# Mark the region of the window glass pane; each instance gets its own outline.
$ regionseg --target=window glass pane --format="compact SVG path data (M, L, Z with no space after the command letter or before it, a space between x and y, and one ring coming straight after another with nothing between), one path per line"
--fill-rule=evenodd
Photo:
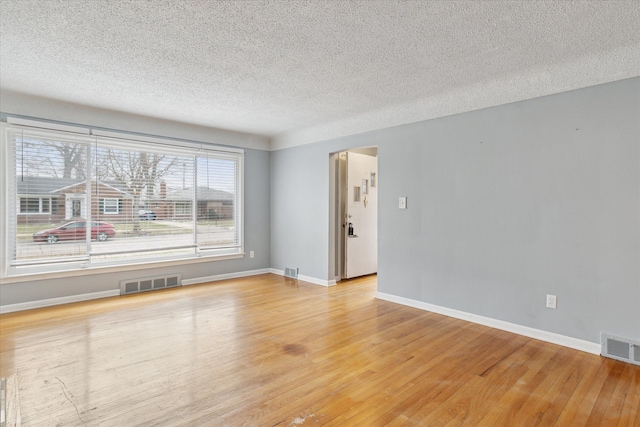
M103 200L102 205L102 212L106 214L118 214L119 212L118 208L119 206L119 199L101 199Z
M209 156L198 157L197 164L198 168L197 181L197 241L200 248L239 246L238 228L236 222L236 207L238 160L225 158L213 154Z
M174 201L174 213L173 218L176 219L189 220L192 216L192 201Z
M103 221L113 226L117 237L107 244L92 244L92 255L100 255L100 259L109 260L139 258L189 253L194 254L193 227L192 215L174 211L174 202L186 194L185 203L191 203L188 194L193 188L193 156L181 155L159 147L129 147L109 141L99 141L96 151L98 178L94 191L98 206L96 220Z
M88 257L88 250L85 235L69 232L62 228L69 220L74 219L71 201L76 201L77 220L87 213L86 175L87 176L88 141L81 141L61 135L55 138L52 134L35 131L8 132L9 142L14 148L15 161L10 179L11 193L19 195L19 207L8 216L14 219L9 225L10 243L12 255L10 265L26 264Z
M20 209L21 213L40 213L40 198L32 198L22 197L21 200Z

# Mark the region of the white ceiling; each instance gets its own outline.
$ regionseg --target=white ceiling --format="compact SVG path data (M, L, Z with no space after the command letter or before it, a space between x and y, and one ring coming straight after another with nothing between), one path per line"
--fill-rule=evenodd
M275 149L502 104L640 75L640 1L326 1L322 0L264 1L162 0L143 1L101 0L0 0L0 87L5 90L171 120L269 136Z

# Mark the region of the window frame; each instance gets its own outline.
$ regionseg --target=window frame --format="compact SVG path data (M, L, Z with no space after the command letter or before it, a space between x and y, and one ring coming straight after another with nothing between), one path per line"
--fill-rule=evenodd
M188 202L190 201L177 200L173 202L174 215L177 216L189 216L189 217L193 215L193 208L192 203ZM177 208L179 207L180 209Z
M17 215L50 215L55 214L53 207L55 204L56 197L46 196L28 195L18 195L17 211ZM23 199L38 199L38 211L23 211L22 208L23 205L22 202ZM48 210L43 209L45 199L48 203Z
M70 136L85 139L101 138L126 145L135 150L134 144L144 143L147 148L154 145L182 150L191 153L196 160L199 152L212 152L230 156L236 159L235 198L237 202L234 211L234 224L237 229L236 240L228 247L198 248L194 239L194 253L188 255L164 256L147 256L137 260L133 257L119 260L94 262L89 258L59 262L52 260L34 265L20 265L12 264L12 250L15 251L15 240L12 247L7 231L11 228L9 222L14 221L16 228L18 215L52 215L55 206L60 209L54 197L46 196L49 202L49 212L42 212L42 196L39 196L39 213L31 212L20 212L20 197L10 187L15 179L10 175L15 169L15 157L11 156L10 145L15 143L9 137L10 131L19 131L43 133L51 133L53 139L62 131L53 123L19 119L20 123L4 122L0 123L0 151L2 155L1 163L5 172L0 174L0 190L3 201L12 196L16 202L12 213L8 207L0 207L0 232L4 237L0 243L2 251L0 255L0 277L13 282L20 282L25 278L34 276L61 277L90 274L103 271L144 268L149 268L155 264L168 265L186 264L244 258L244 149L217 145L201 142L94 129L64 125L60 125L66 139ZM121 199L110 197L101 198L97 200L87 196L89 206L95 201L117 199L118 213L121 213ZM98 215L116 215L105 203ZM100 221L89 212L85 221ZM194 238L197 239L197 222L193 221ZM87 180L87 190L91 186ZM194 195L193 205L197 202ZM137 208L132 211L137 215Z
M99 200L100 214L105 215L118 215L121 213L122 205L122 199L110 197L111 198L100 198ZM114 205L115 211L107 211L107 201L114 202Z

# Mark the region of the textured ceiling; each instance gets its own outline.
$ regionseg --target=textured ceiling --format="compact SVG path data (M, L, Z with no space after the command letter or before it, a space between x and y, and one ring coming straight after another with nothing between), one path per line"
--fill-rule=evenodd
M269 136L274 149L516 101L640 75L640 1L632 1L298 1L251 1L175 0L133 1L111 0L0 0L0 88L7 90L154 117Z

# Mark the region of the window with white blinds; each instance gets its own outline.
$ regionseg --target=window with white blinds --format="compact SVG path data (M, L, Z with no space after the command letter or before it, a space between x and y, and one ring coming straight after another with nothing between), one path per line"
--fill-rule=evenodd
M153 140L126 135L118 138L106 133L95 135L3 124L6 159L6 206L7 264L10 270L37 266L39 271L46 271L46 267L63 263L99 264L144 262L156 259L174 259L197 256L242 254L242 241L243 200L242 195L243 151L185 142Z

